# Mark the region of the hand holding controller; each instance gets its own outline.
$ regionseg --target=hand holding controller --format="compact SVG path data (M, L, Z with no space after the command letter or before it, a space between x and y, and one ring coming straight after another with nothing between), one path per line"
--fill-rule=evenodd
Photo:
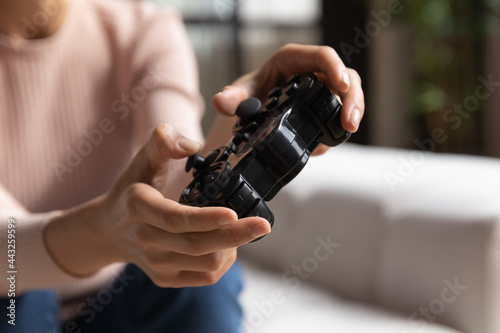
M235 112L239 118L233 130L233 137L227 145L216 149L204 158L196 154L188 159L186 166L187 173L194 167L194 179L185 189L180 198L180 203L196 206L224 206L233 209L240 218L251 216L259 216L267 219L272 226L275 218L265 202L270 200L303 169L313 151L320 143L333 147L345 142L351 134L343 129L340 120L341 105L328 88L312 74L295 74L284 87L275 87L269 93L264 107L259 99L253 98L242 101Z

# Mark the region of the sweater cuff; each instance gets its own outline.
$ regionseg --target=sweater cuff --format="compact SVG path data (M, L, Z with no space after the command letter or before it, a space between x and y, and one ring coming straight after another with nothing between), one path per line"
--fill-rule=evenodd
M61 270L52 259L45 247L42 235L43 230L48 221L62 212L56 211L48 213L35 214L19 217L10 217L15 221L16 229L16 255L15 259L16 277L16 288L18 294L33 289L53 288L57 284L68 282L74 278Z
M54 261L45 246L43 236L43 231L48 222L53 218L61 214L60 210L48 213L34 214L17 218L13 216L11 219L15 221L16 237L15 247L16 251L15 256L16 286L16 294L20 294L26 291L35 289L60 288L80 282L84 279L70 275L60 268Z
M43 231L48 222L63 212L55 211L47 213L7 217L2 216L1 220L5 222L0 225L0 239L1 249L0 258L1 262L0 266L1 270L15 276L15 296L19 296L25 292L38 289L56 289L62 299L69 299L90 293L104 286L117 277L124 268L127 263L115 263L107 266L92 275L81 277L76 277L67 273L56 264L47 250L43 238ZM7 244L8 234L8 224L15 224L15 244L9 243L15 246L15 256L8 257ZM10 288L12 290L11 280L3 279L0 283L0 292L4 296ZM9 266L12 260L13 267Z

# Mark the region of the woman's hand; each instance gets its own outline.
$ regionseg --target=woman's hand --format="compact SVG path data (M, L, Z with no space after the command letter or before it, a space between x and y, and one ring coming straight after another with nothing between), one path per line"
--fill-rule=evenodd
M170 126L161 125L156 128L148 142L135 157L127 169L108 194L73 210L55 219L47 226L45 234L47 247L57 262L65 269L76 276L89 274L110 263L120 261L131 262L140 267L159 287L177 287L206 285L215 283L228 270L235 260L237 247L270 232L270 225L265 219L254 217L238 220L236 213L230 209L222 207L207 207L203 208L186 206L165 198L159 191L152 186L170 159L178 159L192 155L199 149L199 145L183 137Z
M364 97L361 85L361 79L355 70L346 67L333 48L325 46L319 46L288 44L283 47L268 60L260 69L239 78L230 86L224 87L221 92L215 95L213 99L213 104L217 111L223 115L232 116L240 102L245 99L254 96L261 99L265 99L266 95L270 89L285 82L287 78L296 73L315 72L319 78L329 87L331 91L338 95L342 101L341 122L345 130L356 133L364 113ZM321 145L315 152L315 154L324 152L329 148Z

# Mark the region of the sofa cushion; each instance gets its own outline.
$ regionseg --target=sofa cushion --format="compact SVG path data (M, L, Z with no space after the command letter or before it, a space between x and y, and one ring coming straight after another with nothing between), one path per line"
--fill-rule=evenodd
M458 333L460 332L431 322L424 323L412 321L411 317L395 314L372 306L343 299L333 293L321 288L315 287L305 282L293 286L283 282L283 278L280 274L258 267L253 264L243 262L242 264L246 277L244 290L241 298L241 302L244 308L243 333L274 333L278 332L297 333L312 332L385 333Z
M272 233L261 241L241 248L242 257L281 274L289 271L286 281L292 283L297 278L317 285L340 296L398 311L406 317L413 315L414 322L438 321L465 332L496 333L500 331L500 317L496 315L500 309L500 165L499 159L372 147L345 144L320 157L311 158L303 171L269 203L276 217ZM326 255L324 243L333 252ZM453 291L452 285L467 289Z

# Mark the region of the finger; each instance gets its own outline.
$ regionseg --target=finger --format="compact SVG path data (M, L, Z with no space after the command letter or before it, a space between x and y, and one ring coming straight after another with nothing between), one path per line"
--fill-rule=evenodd
M262 236L269 233L271 230L270 224L265 219L258 217L250 217L239 220L227 226L212 231L180 234L176 234L170 233L163 238L163 240L170 250L178 253L196 256L202 255L226 249L238 247Z
M227 256L220 269L212 271L202 271L182 270L173 276L170 274L153 273L153 282L162 287L171 287L175 288L188 287L194 287L210 285L214 284L229 270L234 263L237 257L236 250L232 248Z
M224 207L197 207L182 205L172 200L163 197L161 193L151 187L144 184L136 184L131 187L131 192L128 205L130 210L140 219L150 225L171 233L204 232L214 230L237 221L237 214L231 209Z
M344 129L352 133L356 132L358 129L362 118L364 114L365 105L364 100L364 96L361 83L361 79L355 70L349 69L348 71L350 79L352 83L350 88L347 92L339 93L343 103L341 114L341 122Z
M212 104L217 111L223 114L231 116L235 114L235 111L238 106L240 102L250 97L255 95L255 82L254 78L257 73L254 71L242 76L235 81L229 86L225 86L220 92L215 95L212 100Z
M201 272L189 271L182 271L177 277L174 282L178 285L201 286L212 285L219 281L222 276L229 270L234 263L236 259L236 252L234 252L234 255L228 258L224 265L220 270L216 271Z
M158 272L164 272L166 273L173 270L181 271L204 272L215 272L224 268L224 266L230 257L231 257L236 250L235 248L222 251L218 251L199 256L194 256L182 254L174 252L161 250L159 249L153 253L149 253L146 264L154 270Z
M200 144L186 138L179 133L171 126L163 123L155 128L149 140L137 154L134 158L121 179L124 182L128 184L139 182L150 184L156 173L161 170L170 159L178 159L192 155L200 149Z
M326 46L287 44L278 51L263 67L260 71L247 74L239 79L230 86L225 87L221 92L215 95L212 101L214 106L217 111L227 115L233 115L239 103L250 96L255 96L259 98L264 98L267 91L277 84L283 83L284 79L296 73L313 72L317 72L319 78L332 90L341 92L345 92L349 90L351 84L349 72L337 53L333 48Z
M330 89L342 92L348 91L350 84L350 78L346 67L335 50L333 48L326 46L288 44L280 49L273 57L270 65L275 67L281 73L286 77L295 73L314 72L324 73L327 77L325 82Z
M311 156L317 156L321 155L325 153L329 150L330 147L326 145L322 144L321 144L312 152Z
M215 109L219 112L226 115L231 116L235 114L235 111L240 103L242 101L250 96L249 92L246 88L232 85L234 86L227 86L222 89L222 91L215 95L212 100L212 103Z

